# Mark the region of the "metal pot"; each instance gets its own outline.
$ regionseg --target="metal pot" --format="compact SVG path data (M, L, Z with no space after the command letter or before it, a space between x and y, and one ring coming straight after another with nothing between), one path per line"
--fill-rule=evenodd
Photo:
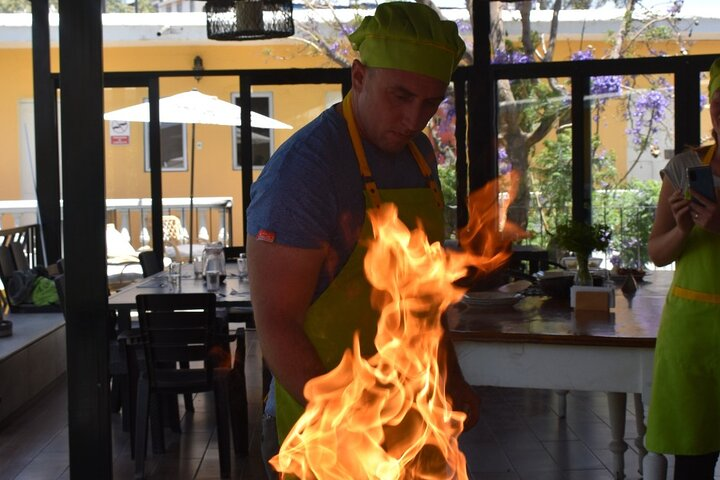
M574 283L575 272L566 270L539 271L535 275L542 290L548 295L554 298L570 298L570 289Z

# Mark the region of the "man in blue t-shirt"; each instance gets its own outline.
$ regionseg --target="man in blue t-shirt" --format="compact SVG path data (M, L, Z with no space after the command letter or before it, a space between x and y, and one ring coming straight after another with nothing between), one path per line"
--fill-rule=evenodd
M304 409L303 388L308 381L331 370L338 363L343 351L351 346L353 332L359 331L362 354L372 354L377 315L370 305L370 289L361 267L370 230L366 209L387 201L397 204L402 220L412 228L419 219L432 242L443 239L442 201L433 149L422 131L444 97L451 76L465 49L454 22L442 21L430 7L410 2L393 2L381 4L349 38L360 58L351 65L352 90L342 103L332 106L290 138L273 156L252 188L248 217L247 251L252 302L263 356L274 376L263 429L264 442L269 440L275 417L281 441ZM447 392L455 409L467 412L466 429L477 421L479 399L462 377L450 341L443 342L447 355ZM263 452L265 458L277 452Z

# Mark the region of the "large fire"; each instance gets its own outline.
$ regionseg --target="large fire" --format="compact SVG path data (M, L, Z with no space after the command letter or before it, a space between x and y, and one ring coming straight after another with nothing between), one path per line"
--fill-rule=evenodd
M465 291L455 283L467 275L470 266L481 272L488 272L501 266L509 257L509 246L519 230L508 224L498 233L505 211L498 207L498 183L492 182L469 197L470 224L459 235L462 251L446 250L438 243L429 244L426 234L420 227L411 231L398 219L396 206L388 203L370 213L375 235L365 258L365 274L374 288L373 305L381 312L375 342L377 353L368 359L361 356L357 339L334 370L307 383L304 390L308 403L307 408L284 442L279 454L270 461L281 475L293 475L302 479L349 479L467 479L465 458L458 448L458 438L463 429L465 413L453 410L451 402L445 395L446 376L441 351L443 331L441 316L448 306L460 300ZM503 205L512 203L512 196Z

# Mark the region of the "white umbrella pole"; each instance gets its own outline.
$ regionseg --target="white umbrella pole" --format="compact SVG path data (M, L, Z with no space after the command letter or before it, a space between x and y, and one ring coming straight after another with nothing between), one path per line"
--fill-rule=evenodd
M189 262L191 265L194 261L193 248L193 229L194 225L193 216L194 182L194 170L195 148L195 130L196 124L193 122L191 132L191 149L190 172L190 221L189 244Z

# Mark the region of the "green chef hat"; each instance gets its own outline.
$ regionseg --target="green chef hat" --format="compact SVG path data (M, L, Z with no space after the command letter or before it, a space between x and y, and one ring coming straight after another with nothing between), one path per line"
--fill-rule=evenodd
M425 5L412 2L389 2L378 5L374 15L365 17L358 29L348 37L354 49L359 52L361 61L369 67L393 68L429 76L448 83L465 50L465 44L458 34L457 25L451 21L441 20L433 9Z
M720 87L720 57L712 63L710 70L709 93L709 98L711 99L716 90Z

